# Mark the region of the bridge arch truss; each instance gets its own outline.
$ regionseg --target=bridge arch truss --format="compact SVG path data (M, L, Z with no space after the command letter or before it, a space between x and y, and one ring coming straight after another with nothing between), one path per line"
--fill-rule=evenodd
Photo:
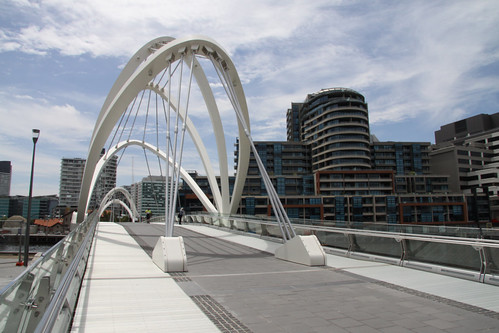
M88 205L91 192L102 167L101 150L110 140L109 147L104 159L126 145L139 144L129 137L125 140L121 140L133 108L136 108L136 115L143 113L143 98L148 91L146 125L149 114L149 106L155 103L151 99L151 94L156 95L156 133L158 133L158 107L165 113L166 150L160 153L159 144L154 145L146 142L146 130L145 126L140 146L167 160L166 167L167 190L165 203L166 236L172 236L176 199L180 176L195 190L182 168L183 149L185 132L188 132L204 167L213 197L213 203L203 202L207 210L226 215L235 213L239 204L245 181L249 162L250 151L253 151L285 240L291 239L295 235L288 218L253 143L250 132L248 109L240 78L232 61L225 50L214 41L205 37L196 36L186 38L176 39L169 37L160 37L146 44L132 56L112 87L103 105L92 134L87 160L82 181L78 211L78 222L82 221ZM217 93L213 88L222 86L226 95L224 99L225 104L230 105L235 113L237 124L239 152L234 187L230 193L226 142ZM193 78L205 108L209 115L218 157L218 173L214 168L204 143L189 116ZM219 80L215 85L210 81L205 68L205 64L212 64L211 73L215 73ZM220 176L220 184L216 178L217 172ZM177 83L172 83L174 77L178 79ZM204 123L203 130L207 130Z

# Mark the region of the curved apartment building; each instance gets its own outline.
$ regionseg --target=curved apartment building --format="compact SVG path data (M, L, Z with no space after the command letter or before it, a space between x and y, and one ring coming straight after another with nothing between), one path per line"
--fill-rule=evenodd
M367 104L363 95L351 89L343 88L321 89L318 93L309 94L299 110L299 121L301 125L301 141L311 145L312 171L335 170L362 170L371 168L370 147L370 135Z

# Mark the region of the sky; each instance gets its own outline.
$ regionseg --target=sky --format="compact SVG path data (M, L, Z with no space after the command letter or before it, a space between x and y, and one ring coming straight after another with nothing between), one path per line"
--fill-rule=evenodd
M59 194L60 163L62 158L86 158L91 134L102 105L112 85L129 58L145 43L161 35L179 38L191 35L207 35L225 48L237 68L246 95L254 140L286 140L286 111L293 102L303 102L307 95L325 88L342 87L353 89L364 95L369 106L370 130L380 141L401 141L434 142L434 132L443 125L481 113L492 114L499 111L499 2L494 0L404 1L317 0L299 1L254 0L134 1L112 0L0 0L0 160L11 161L13 169L11 195L28 195L33 144L30 130L38 127L41 132L36 148L34 195ZM138 153L135 158L124 157L118 169L118 185L126 185L148 175ZM192 156L186 158L185 169L198 169L200 160Z

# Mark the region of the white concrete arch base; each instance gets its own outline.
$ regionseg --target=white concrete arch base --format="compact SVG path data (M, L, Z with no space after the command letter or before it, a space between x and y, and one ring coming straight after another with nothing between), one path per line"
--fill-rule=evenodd
M164 272L183 272L187 271L187 259L183 240L182 236L174 237L167 237L161 236L158 240L153 251L152 255L152 259L155 264Z
M309 266L326 266L326 255L320 243L315 235L309 235L305 236L301 235L297 235L275 250L275 256L276 258L301 264Z

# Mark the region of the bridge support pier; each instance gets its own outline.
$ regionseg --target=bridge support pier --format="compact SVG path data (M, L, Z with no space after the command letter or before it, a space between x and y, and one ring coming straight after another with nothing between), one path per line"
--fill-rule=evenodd
M158 240L152 254L152 260L159 268L165 272L183 272L187 271L187 259L183 240L182 236L174 237L167 237L161 236Z
M276 258L301 264L309 266L322 266L326 265L326 255L320 243L315 235L301 236L303 235L298 235L285 243L275 251L275 256Z

